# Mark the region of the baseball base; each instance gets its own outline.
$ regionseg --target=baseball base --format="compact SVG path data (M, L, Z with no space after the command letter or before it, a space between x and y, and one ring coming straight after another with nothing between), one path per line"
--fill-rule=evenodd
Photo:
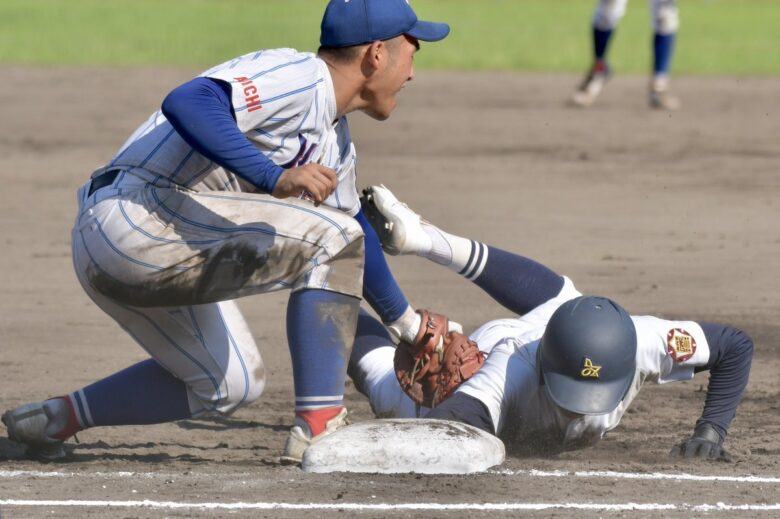
M336 472L379 473L462 474L482 472L491 467L502 464L505 458L505 447L498 438L474 427L458 422L427 419L381 419L352 424L331 434L309 447L303 455L302 468L305 472L322 473Z

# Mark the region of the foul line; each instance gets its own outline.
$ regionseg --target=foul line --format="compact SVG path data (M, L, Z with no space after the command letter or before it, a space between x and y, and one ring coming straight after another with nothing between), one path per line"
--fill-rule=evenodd
M534 477L567 477L598 478L653 480L679 480L702 481L741 482L756 483L780 483L780 477L762 476L735 476L701 475L682 473L640 473L605 471L543 471L534 469L517 471L498 469L487 472L502 475L526 475Z
M702 475L683 473L643 473L604 471L545 471L533 469L516 471L505 469L488 470L485 474L514 476L600 478L648 480L678 480L753 483L780 483L780 477L768 476L736 476ZM112 478L170 478L183 479L182 474L171 474L152 472L132 472L126 471L104 472L80 472L40 471L22 470L10 471L0 470L0 478L20 478L24 477L47 478L69 478L73 477ZM250 477L257 474L245 473L236 474L221 474L220 477ZM217 476L217 474L211 474L194 472L189 475L205 477Z
M81 500L0 500L0 506L95 507L173 509L234 510L313 510L368 511L416 510L427 511L533 511L555 509L598 511L669 511L718 512L741 511L780 511L780 503L770 504L740 504L736 505L723 503L694 505L684 504L638 503L613 504L605 503L472 503L449 504L427 503L368 504L356 503L315 503L303 504L264 502L250 503L241 502L231 503L195 503L145 500L137 501Z

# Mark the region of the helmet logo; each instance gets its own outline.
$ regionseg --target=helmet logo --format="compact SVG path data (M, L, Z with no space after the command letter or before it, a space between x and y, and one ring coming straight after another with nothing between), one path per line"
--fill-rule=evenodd
M670 329L667 335L667 351L675 362L682 362L691 358L696 351L697 345L695 340L690 333L683 329L678 328Z
M583 378L599 378L599 373L602 367L603 366L594 365L590 358L585 357L583 365L583 368L580 373Z

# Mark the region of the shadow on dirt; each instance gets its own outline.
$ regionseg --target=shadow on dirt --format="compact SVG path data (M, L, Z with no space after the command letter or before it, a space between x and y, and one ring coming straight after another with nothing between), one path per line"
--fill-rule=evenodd
M266 431L279 432L284 432L290 429L290 425L275 425L249 420L241 420L230 417L218 416L201 419L197 419L183 420L176 422L177 427L187 430L200 430L215 431L241 429L258 429Z

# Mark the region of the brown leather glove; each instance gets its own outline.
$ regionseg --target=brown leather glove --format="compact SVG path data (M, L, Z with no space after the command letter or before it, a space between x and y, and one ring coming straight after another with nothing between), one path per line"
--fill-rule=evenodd
M448 319L444 316L423 310L419 312L422 318L422 324L413 344L402 341L397 348L394 358L394 365L397 378L402 388L417 404L427 407L435 407L451 394L462 383L479 370L484 363L485 355L479 350L478 345L460 332L448 332Z

